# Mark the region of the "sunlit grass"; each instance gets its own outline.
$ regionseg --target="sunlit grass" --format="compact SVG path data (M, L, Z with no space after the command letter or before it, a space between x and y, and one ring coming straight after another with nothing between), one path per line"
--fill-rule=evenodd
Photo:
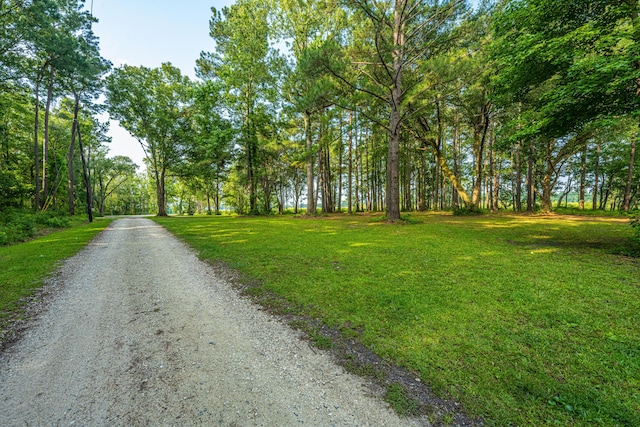
M112 220L99 219L94 222L51 233L45 236L23 243L10 246L0 247L0 331L4 327L7 320L16 315L24 302L24 298L30 296L41 287L45 278L55 271L61 261L73 255L85 246L94 236L105 228Z
M611 254L632 235L625 219L575 218L504 215L472 217L437 215L412 215L409 224L389 224L368 216L338 216L318 219L292 218L201 217L157 219L161 223L197 248L203 258L223 261L319 317L330 326L356 332L362 342L382 356L415 371L439 395L459 400L470 414L484 417L490 425L640 425L640 267L638 261Z

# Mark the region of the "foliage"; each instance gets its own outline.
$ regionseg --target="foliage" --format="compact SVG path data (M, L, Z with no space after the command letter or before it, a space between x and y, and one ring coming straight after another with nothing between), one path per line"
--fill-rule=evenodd
M453 211L453 215L456 216L467 216L482 215L483 212L478 208L476 207L471 207L463 206L465 207L455 208Z
M121 125L133 135L141 145L149 162L149 167L155 181L157 195L158 215L166 215L166 176L169 171L178 167L183 158L185 145L194 139L192 126L188 114L188 108L192 101L191 83L188 77L182 76L180 70L169 63L165 63L158 68L136 67L125 65L115 70L107 79L107 90L108 106L111 116L119 120Z
M332 326L353 334L383 358L410 368L441 397L455 398L471 415L482 416L489 425L637 425L640 421L635 392L640 386L639 334L637 316L640 309L638 262L609 253L632 234L626 220L617 218L491 215L460 218L445 214L413 214L423 220L420 224L406 225L372 221L368 215L328 216L319 220L290 217L250 218L228 216L171 218L158 221L193 245L204 259L222 260L281 296Z
M269 151L265 148L275 135L271 126L277 96L277 84L284 62L270 45L269 35L268 6L265 2L253 0L241 0L219 11L214 8L210 24L210 35L216 43L216 52L202 52L200 58L197 62L198 75L218 84L223 95L219 98L231 116L235 131L235 142L238 148L236 170L243 172L243 183L248 194L249 210L253 214L270 211L269 184L263 190L263 207L258 206L261 180L271 178L265 175L265 165L269 160Z
M38 212L34 214L33 212L9 209L0 212L0 246L23 242L30 239L40 233L45 232L51 229L68 227L72 221L68 215L51 212Z
M528 0L506 2L494 20L494 30L497 36L494 51L502 71L495 81L500 96L507 96L506 103L522 102L527 111L519 132L530 137L562 137L573 132L579 132L581 128L600 116L611 116L629 114L639 109L639 101L636 92L639 69L635 63L639 47L636 33L637 19L637 3L624 0L607 1L575 0L569 2L560 0Z

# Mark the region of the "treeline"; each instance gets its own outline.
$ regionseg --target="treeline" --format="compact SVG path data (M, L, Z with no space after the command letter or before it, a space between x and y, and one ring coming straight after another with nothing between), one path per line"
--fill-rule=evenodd
M635 149L639 127L640 71L638 2L634 0L531 0L487 2L404 0L386 3L357 0L241 0L221 10L211 9L210 34L216 47L214 52L203 52L196 62L198 81L190 81L168 62L158 69L124 66L110 72L91 31L92 18L74 1L3 1L1 14L4 36L1 64L3 158L0 203L44 209L48 206L72 211L79 203L107 213L126 213L157 209L160 215L173 211L218 213L223 207L242 213L283 213L286 209L329 212L385 211L390 220L397 220L403 210L552 210L552 204L576 200L581 209L638 209L640 174ZM105 81L109 113L141 143L147 156L147 175L136 177L127 159L106 159L105 167L98 167L106 138L91 101L100 91ZM47 4L57 14L39 12Z
M103 89L103 78L112 65L100 55L98 41L91 29L94 19L84 8L83 2L75 0L1 0L0 5L0 138L2 149L0 156L0 207L7 230L22 228L19 214L11 213L25 209L48 213L44 218L56 213L87 213L91 220L94 211L104 214L107 198L135 173L136 166L130 159L123 157L107 158L107 125L98 121L97 117L101 110L95 101ZM13 228L8 222L11 218L15 219Z
M148 93L133 98L131 87L142 87L140 75L155 71L124 67L110 77L111 110L122 122L137 123L128 129L147 144L148 151L166 154L152 164L157 189L170 170L190 189L187 206L217 211L221 202L241 213L266 213L305 206L307 213L345 211L384 211L391 220L398 219L401 211L456 209L466 211L507 209L548 211L571 198L583 209L633 209L638 207L640 181L635 152L639 121L638 1L531 0L482 3L473 7L465 1L399 1L383 3L354 0L240 0L230 7L213 11L209 29L217 50L202 53L196 65L200 83L183 82L191 87L191 95L179 95L178 77L168 64L157 71L165 83L151 87L171 89L175 115L155 140L151 133L160 127L136 120L131 105L143 105ZM160 147L170 138L169 151ZM154 116L147 109L139 117ZM168 100L158 93L150 98Z

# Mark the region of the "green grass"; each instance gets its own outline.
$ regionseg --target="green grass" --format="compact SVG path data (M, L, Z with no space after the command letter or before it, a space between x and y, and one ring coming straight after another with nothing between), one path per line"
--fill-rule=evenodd
M394 409L400 416L407 416L416 413L418 407L417 403L407 396L403 388L400 384L394 383L389 386L385 395L385 399Z
M87 244L95 235L106 227L112 220L99 219L94 222L51 233L45 236L20 244L0 247L0 330L4 329L8 320L19 314L25 298L30 296L41 287L45 278L55 271L61 261L75 254Z
M488 425L640 425L640 263L636 260L612 254L633 236L627 219L513 215L462 217L432 214L411 216L410 224L391 224L365 216L340 216L312 219L288 217L250 218L225 216L156 219L196 248L204 259L221 260L244 273L249 280L260 280L269 291L282 296L329 325L356 334L363 343L386 359L415 371L438 395L460 401L469 415L484 417Z

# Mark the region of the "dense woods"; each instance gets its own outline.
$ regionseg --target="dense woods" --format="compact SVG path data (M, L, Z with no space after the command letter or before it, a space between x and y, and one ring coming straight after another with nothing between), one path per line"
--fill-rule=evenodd
M444 210L471 212L481 210L548 211L567 204L586 210L631 210L639 208L640 162L635 152L640 124L640 25L637 0L526 0L467 2L460 0L398 0L390 3L365 0L242 0L212 13L209 31L216 48L195 58L198 79L190 80L168 62L156 70L128 65L115 69L100 55L99 44L91 29L94 19L79 0L0 0L0 209L102 214L236 211L245 214L381 211L394 222L403 211ZM107 125L97 119L104 108L139 141L146 153L146 172L139 175L130 159L108 156Z

